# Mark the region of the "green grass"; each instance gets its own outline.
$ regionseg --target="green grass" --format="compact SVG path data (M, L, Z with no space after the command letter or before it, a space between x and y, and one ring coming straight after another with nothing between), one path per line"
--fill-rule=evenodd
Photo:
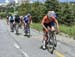
M71 36L75 36L75 25L73 26L60 25L60 31L65 33ZM42 29L42 27L40 23L33 23L31 26L31 28L33 28L39 31L43 30Z
M71 36L75 36L75 25L73 26L72 26L60 25L60 31L65 33Z
M42 27L40 23L33 23L31 26L31 28L33 28L39 31L43 30L42 29Z

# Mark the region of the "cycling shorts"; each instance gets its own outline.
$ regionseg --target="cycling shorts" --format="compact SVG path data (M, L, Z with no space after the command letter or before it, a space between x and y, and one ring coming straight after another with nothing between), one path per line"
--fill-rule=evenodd
M13 23L14 21L15 20L10 20L10 23Z
M49 27L52 28L50 27L55 26L54 22L49 22L51 23L46 24L48 23L44 23L44 25L47 29ZM45 31L44 27L43 30L44 31Z

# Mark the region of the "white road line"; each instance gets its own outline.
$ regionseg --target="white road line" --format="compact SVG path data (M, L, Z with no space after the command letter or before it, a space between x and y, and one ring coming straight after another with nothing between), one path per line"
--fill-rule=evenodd
M15 43L14 46L19 49L20 49L20 46L19 45Z
M21 51L24 55L25 57L29 57L28 54L21 49Z
M15 43L14 46L21 51L21 52L25 57L29 57L27 53L22 50L19 45Z

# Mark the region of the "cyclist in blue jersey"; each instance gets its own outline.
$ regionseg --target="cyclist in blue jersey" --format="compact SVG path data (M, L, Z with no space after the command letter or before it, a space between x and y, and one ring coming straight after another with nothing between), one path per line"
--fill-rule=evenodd
M29 33L30 35L30 24L32 23L32 19L31 14L28 13L25 17L24 15L24 28L25 36L29 35L27 34Z

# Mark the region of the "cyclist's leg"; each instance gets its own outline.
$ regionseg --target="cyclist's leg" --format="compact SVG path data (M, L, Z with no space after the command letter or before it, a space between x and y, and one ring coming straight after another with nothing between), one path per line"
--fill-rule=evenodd
M51 38L53 47L54 49L54 45L55 47L57 43L56 42L54 31L55 31L55 24L54 23L50 23L50 29L52 37L51 35Z
M15 29L17 35L17 23L15 21Z
M55 26L54 22L51 22L49 25L51 31L55 31L55 27L53 26Z
M17 25L15 21L15 30L17 33L16 29L17 31Z
M16 32L18 35L18 22L16 25Z
M24 32L25 34L25 29L26 25L24 23Z
M27 25L28 29L27 27L28 35L30 35L30 24Z
M14 22L13 20L12 27L13 32L14 30Z
M25 23L24 26L24 32L26 36L27 34L27 23Z
M46 45L48 37L47 34L47 32L44 32L43 39L43 48L46 48L47 43Z
M12 32L12 23L10 21L10 29Z
M19 24L20 29L22 29L22 20Z
M43 27L43 33L44 31L43 38L43 49L46 49L46 45L48 38L47 33ZM46 23L45 26L46 27L47 27Z
M16 32L18 35L19 31L19 23L16 23Z
M13 31L13 22L10 21L10 27L12 33Z

